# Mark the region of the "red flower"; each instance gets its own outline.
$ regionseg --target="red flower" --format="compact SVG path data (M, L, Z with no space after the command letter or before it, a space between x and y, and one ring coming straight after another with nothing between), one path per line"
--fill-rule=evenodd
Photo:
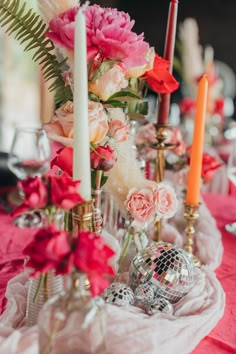
M217 100L216 98L214 110L214 114L216 114L220 115L223 119L224 115L224 98L218 98Z
M56 206L63 209L71 209L76 205L84 201L83 200L78 191L80 183L80 181L74 181L65 173L61 174L63 175L57 176L49 176L50 186L50 193L51 203Z
M41 208L46 206L48 199L47 187L42 179L37 176L35 177L30 177L25 180L21 181L19 184L23 191L24 195L24 202L14 210L13 215L15 216L20 214L30 209L36 209Z
M95 150L90 153L91 164L91 168L98 170L106 171L110 170L113 166L116 160L116 155L114 150L108 145L106 146L99 146L95 148Z
M190 97L186 97L182 99L180 103L180 111L181 115L193 115L196 109L196 100Z
M31 276L37 276L50 270L55 269L57 274L64 274L69 273L72 269L73 264L71 260L71 254L69 240L69 234L64 231L58 231L53 225L48 228L43 228L38 231L35 235L32 241L22 252L30 257L29 261L27 262L27 266L35 269Z
M203 179L203 183L206 183L210 181L213 177L217 169L223 165L223 163L219 163L215 157L207 153L203 153L202 166L202 173L201 175Z
M109 284L107 280L103 277L106 274L114 275L114 271L112 267L108 264L108 260L115 254L113 250L106 245L101 237L89 231L82 231L79 235L76 244L74 252L74 258L75 265L77 269L87 274L89 280L91 285L91 292L93 296L100 294Z
M161 57L157 54L156 53L154 61L153 68L145 73L143 77L147 82L149 85L155 92L163 94L170 93L174 92L179 86L179 84L175 79L172 74L168 71L170 63L166 60Z
M73 158L73 149L70 147L66 147L57 151L57 155L51 162L51 168L54 166L56 166L62 170L62 171L67 173L70 176L72 176Z

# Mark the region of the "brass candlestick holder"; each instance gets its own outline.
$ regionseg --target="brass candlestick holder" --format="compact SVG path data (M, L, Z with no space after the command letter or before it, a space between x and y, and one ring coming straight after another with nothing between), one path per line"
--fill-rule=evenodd
M201 263L199 259L194 255L193 254L193 241L194 243L193 237L195 233L195 224L199 216L198 210L200 205L193 205L185 204L184 211L184 217L186 218L187 222L187 226L185 230L186 238L184 249L191 257L195 266L200 267Z
M164 125L158 124L156 126L156 132L157 144L153 145L151 145L152 148L157 150L156 171L156 179L157 183L162 182L164 179L165 165L165 151L170 150L176 145L172 144L169 144L165 142L166 139L168 135L168 131L170 130L170 126L167 124ZM161 241L161 220L159 220L155 222L154 233L154 241L159 242L157 241Z
M94 231L93 228L93 204L92 200L89 200L77 205L73 210L73 218L74 226L78 232L83 230L86 231Z

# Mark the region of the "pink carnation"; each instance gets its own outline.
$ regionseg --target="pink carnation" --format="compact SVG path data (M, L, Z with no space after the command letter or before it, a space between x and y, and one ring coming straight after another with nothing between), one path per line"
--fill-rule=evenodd
M173 217L177 211L178 203L174 189L172 187L161 182L157 186L154 193L155 194L154 199L155 199L156 213L159 218L162 218L167 219Z
M136 189L138 188L132 188L129 192L125 202L125 207L126 207L128 211L135 220L137 222L142 224L154 220L155 216L155 201L154 197L153 188L151 187L152 188L145 187L147 188Z

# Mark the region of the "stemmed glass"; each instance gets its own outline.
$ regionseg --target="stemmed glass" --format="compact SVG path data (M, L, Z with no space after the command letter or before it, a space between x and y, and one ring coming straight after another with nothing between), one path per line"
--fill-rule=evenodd
M227 167L227 174L230 181L236 186L236 142L233 147L229 156ZM229 232L235 234L236 234L236 220L235 222L228 224L225 225L225 229Z
M51 153L50 144L45 131L41 128L27 127L17 127L13 139L8 159L8 167L21 181L29 177L42 176L49 169ZM35 227L39 225L41 221L40 212L26 212L15 219L13 223L19 227ZM22 192L21 197L23 198Z

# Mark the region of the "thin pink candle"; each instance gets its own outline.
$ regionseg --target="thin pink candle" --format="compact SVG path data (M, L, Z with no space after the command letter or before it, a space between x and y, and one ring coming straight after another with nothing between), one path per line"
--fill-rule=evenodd
M178 6L178 0L171 0L169 7L168 19L166 35L164 54L164 58L170 62L169 71L172 73L174 53L176 33L177 20ZM168 121L170 106L170 94L160 94L159 97L159 103L158 116L157 121L158 125L166 125Z

